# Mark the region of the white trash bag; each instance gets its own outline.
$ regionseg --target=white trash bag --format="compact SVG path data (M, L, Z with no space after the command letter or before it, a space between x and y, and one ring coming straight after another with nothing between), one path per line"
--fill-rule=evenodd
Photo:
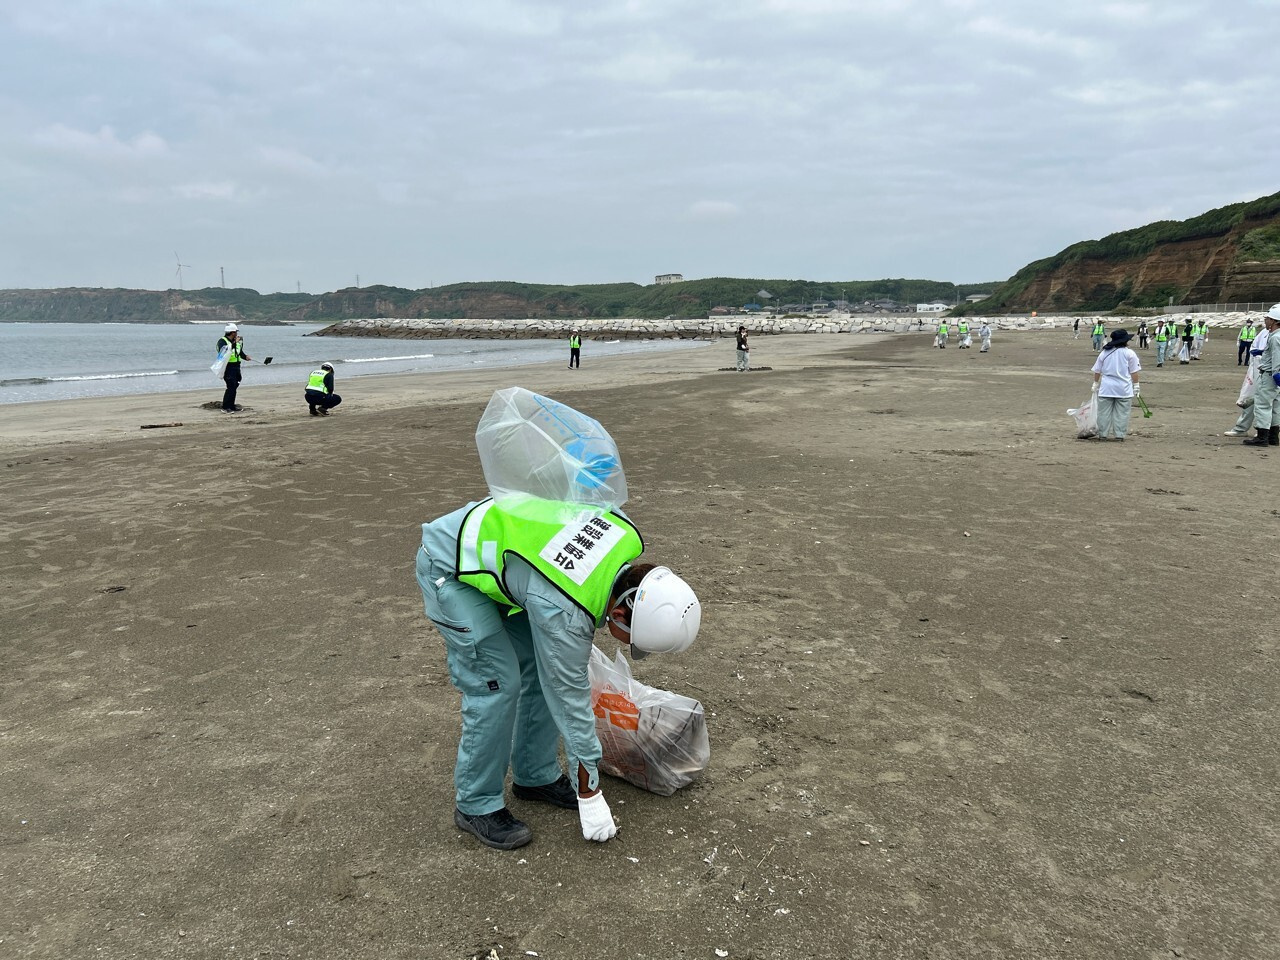
M562 403L517 386L496 391L480 419L476 432L477 448L491 497L510 506L529 498L570 503L585 508L607 510L621 506L629 496L617 446L604 428L595 420Z
M1255 357L1247 366L1241 389L1236 404L1237 406L1243 408L1252 402L1256 393L1258 376L1258 365Z
M215 361L211 366L211 370L217 379L223 379L228 361L230 349L230 346L225 346L219 350Z
M1075 419L1077 426L1077 438L1084 439L1098 436L1097 411L1098 394L1095 388L1087 401L1079 407L1067 410L1067 414Z
M593 645L589 670L597 734L602 748L601 770L658 795L669 796L701 774L709 764L710 750L703 706L698 700L648 686L633 679L629 664L621 650L611 662L601 650Z

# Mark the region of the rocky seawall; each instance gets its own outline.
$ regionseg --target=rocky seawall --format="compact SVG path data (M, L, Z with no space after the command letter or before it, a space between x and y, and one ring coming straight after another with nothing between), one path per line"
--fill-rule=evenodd
M575 328L584 339L713 339L733 336L740 324L752 335L934 332L939 318L903 314L895 316L832 318L783 318L743 316L724 318L655 320L635 319L360 319L340 321L311 334L315 336L350 336L401 339L555 339L567 337ZM1056 322L1002 317L987 319L994 328L1003 330L1053 328ZM968 319L972 332L976 333L983 320ZM950 327L955 330L955 320L949 320ZM1060 317L1055 325L1063 326Z

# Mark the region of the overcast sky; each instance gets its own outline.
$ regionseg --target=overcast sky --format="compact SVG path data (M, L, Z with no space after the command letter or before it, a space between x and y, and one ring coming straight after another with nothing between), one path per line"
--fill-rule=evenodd
M1073 242L1280 191L1280 0L1066 0L1056 3L1006 0L491 0L329 2L156 0L0 0L0 288L72 286L176 288L178 255L186 289L225 285L310 293L378 283L414 288L478 279L557 283L652 282L654 274L841 280L904 277L970 282L996 280Z

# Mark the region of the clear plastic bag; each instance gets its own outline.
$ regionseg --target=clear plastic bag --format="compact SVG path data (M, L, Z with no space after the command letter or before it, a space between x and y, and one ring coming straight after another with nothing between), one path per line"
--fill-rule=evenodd
M1258 375L1258 367L1256 362L1252 360L1247 366L1245 375L1236 405L1242 408L1248 405L1253 399L1256 393Z
M645 685L632 677L629 664L621 650L611 662L605 654L593 646L589 668L597 734L602 746L601 770L658 795L669 796L701 774L709 764L710 750L703 706L699 701Z
M214 374L216 378L220 380L224 378L226 367L228 362L230 347L225 347L218 351L217 357L215 361L211 366L211 370Z
M629 496L617 446L604 428L595 420L562 403L516 386L496 391L480 419L476 432L477 449L491 496L510 507L527 498L562 502L605 510L620 507Z
M1068 409L1067 413L1075 419L1077 427L1077 437L1083 440L1098 435L1097 419L1097 405L1098 395L1095 389L1087 400L1078 408Z

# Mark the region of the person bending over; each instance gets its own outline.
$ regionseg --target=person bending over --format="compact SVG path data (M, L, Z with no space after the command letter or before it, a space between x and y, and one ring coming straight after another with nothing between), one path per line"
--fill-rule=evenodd
M424 524L414 567L427 615L443 638L451 683L461 692L461 732L454 771L456 826L492 848L510 850L529 844L534 834L507 807L503 782L510 768L515 798L578 812L584 839L604 842L618 830L599 785L600 744L596 731L588 669L594 631L603 626L638 659L652 652L681 652L689 647L698 633L702 610L691 588L667 567L634 563L644 548L639 532L622 512L583 513L578 505L532 499L511 512L487 498ZM570 776L560 770L558 746L562 740Z

